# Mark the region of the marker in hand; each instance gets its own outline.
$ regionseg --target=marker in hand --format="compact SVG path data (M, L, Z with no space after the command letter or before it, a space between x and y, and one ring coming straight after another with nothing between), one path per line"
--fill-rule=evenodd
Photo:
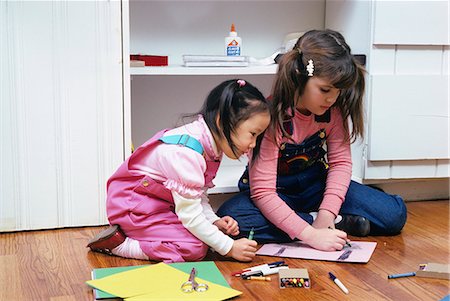
M347 240L345 244L347 247L352 247L349 241ZM329 229L334 230L330 225L328 228Z
M254 232L254 228L252 227L249 233L248 239L251 240L253 240Z

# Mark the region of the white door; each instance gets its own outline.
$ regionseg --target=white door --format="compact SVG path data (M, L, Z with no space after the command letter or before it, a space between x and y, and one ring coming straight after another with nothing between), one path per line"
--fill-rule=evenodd
M122 65L121 50L121 4L117 1L39 1L7 2L1 1L0 6L0 61L1 65L0 86L1 145L0 150L0 231L23 230L101 224L106 223L105 200L105 182L123 159Z

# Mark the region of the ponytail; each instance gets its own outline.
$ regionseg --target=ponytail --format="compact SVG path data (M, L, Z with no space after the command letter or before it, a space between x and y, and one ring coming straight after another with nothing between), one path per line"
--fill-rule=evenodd
M351 88L342 90L340 95L335 105L339 107L341 112L345 130L351 134L348 136L348 140L352 143L359 137L364 138L364 118L363 99L365 88L365 68L354 60L353 60L356 67L356 73L355 84ZM352 123L352 129L350 133L349 129L349 125L348 120L349 116Z
M289 119L293 118L298 98L305 86L308 78L302 71L304 69L303 56L301 52L296 49L284 54L279 64L278 71L274 83L272 97L272 116L269 128L273 136L274 143L277 141L276 134L279 128L282 132L283 136L291 138L291 135L283 128L283 123Z

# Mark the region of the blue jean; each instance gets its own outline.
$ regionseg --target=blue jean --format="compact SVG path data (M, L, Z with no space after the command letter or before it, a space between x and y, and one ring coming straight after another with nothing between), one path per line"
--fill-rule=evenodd
M370 222L370 235L394 235L399 233L405 224L407 215L406 207L402 198L397 195L391 195L377 189L351 181L349 188L339 214L344 215L356 215L366 217ZM314 221L309 212L317 211L322 201L326 183L327 170L321 162L317 162L312 166L297 174L288 176L279 177L277 181L277 192L280 198L304 220L310 224ZM232 217L239 223L240 237L247 236L252 227L255 231L254 239L260 242L286 242L291 241L288 235L269 222L251 200L249 189L241 192L225 202L218 210L217 215L222 216L228 215Z

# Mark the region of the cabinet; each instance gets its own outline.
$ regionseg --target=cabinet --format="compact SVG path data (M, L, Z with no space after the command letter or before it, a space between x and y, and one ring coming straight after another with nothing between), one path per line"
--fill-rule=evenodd
M137 53L169 56L169 67L138 67L127 70L124 80L130 79L129 94L127 92L124 102L129 114L125 114L125 145L140 145L160 129L180 124L179 117L184 113L192 113L198 111L210 90L224 80L235 78L243 78L256 86L268 97L277 66L255 66L239 68L187 68L182 66L182 54L224 54L224 38L228 33L231 23L235 23L238 34L243 40L242 55L247 55L258 59L268 57L282 46L285 35L307 29L323 27L325 1L179 1L124 1L124 45L128 45L124 50L125 67L129 54ZM216 187L208 191L212 193L235 192L237 188L237 181L245 167L247 161L234 161L224 158L215 181Z
M420 178L448 178L450 174L448 92L449 54L448 1L346 1L342 0L296 1L149 1L124 1L0 2L1 63L0 94L1 139L0 166L0 231L10 231L106 224L105 183L120 163L130 154L132 141L136 147L162 128L176 126L180 114L198 111L209 90L224 79L243 78L258 86L265 95L269 95L276 66L244 68L184 68L180 66L182 54L221 54L230 24L235 23L239 34L243 39L243 54L262 59L275 52L289 33L327 27L342 31L355 53L367 54L367 83L366 104L368 121L366 139L355 145L353 151L354 177L362 181ZM216 179L215 193L234 191L245 162L225 161ZM129 68L129 53L168 55L170 66L166 68Z
M197 110L208 92L213 86L223 80L235 77L241 77L255 84L268 96L277 66L242 68L186 68L181 66L182 54L223 54L223 42L230 23L235 22L239 34L243 39L243 54L259 58L267 57L279 48L286 34L316 28L331 28L343 33L354 53L367 54L366 138L353 146L353 178L361 183L379 180L446 177L450 176L448 72L449 41L448 14L449 1L356 1L330 0L326 1L266 1L262 2L240 1L238 10L232 1L210 1L206 2L190 1L134 1L124 2L126 9L124 38L129 45L123 52L169 55L169 67L130 68L130 98L125 97L125 103L130 112L130 120L125 122L128 127L125 141L139 145L160 128L172 126L180 114ZM236 183L245 163L225 160L216 179L217 187L210 192L228 192L236 190ZM421 18L425 18L428 22L416 22ZM421 14L425 9L428 13L426 17Z
M448 24L450 1L348 1L335 0L327 1L325 26L342 32L354 51L367 54L366 117L367 123L366 140L355 145L353 149L354 165L354 176L365 182L395 179L446 178L450 177L449 114L449 49L450 41Z

